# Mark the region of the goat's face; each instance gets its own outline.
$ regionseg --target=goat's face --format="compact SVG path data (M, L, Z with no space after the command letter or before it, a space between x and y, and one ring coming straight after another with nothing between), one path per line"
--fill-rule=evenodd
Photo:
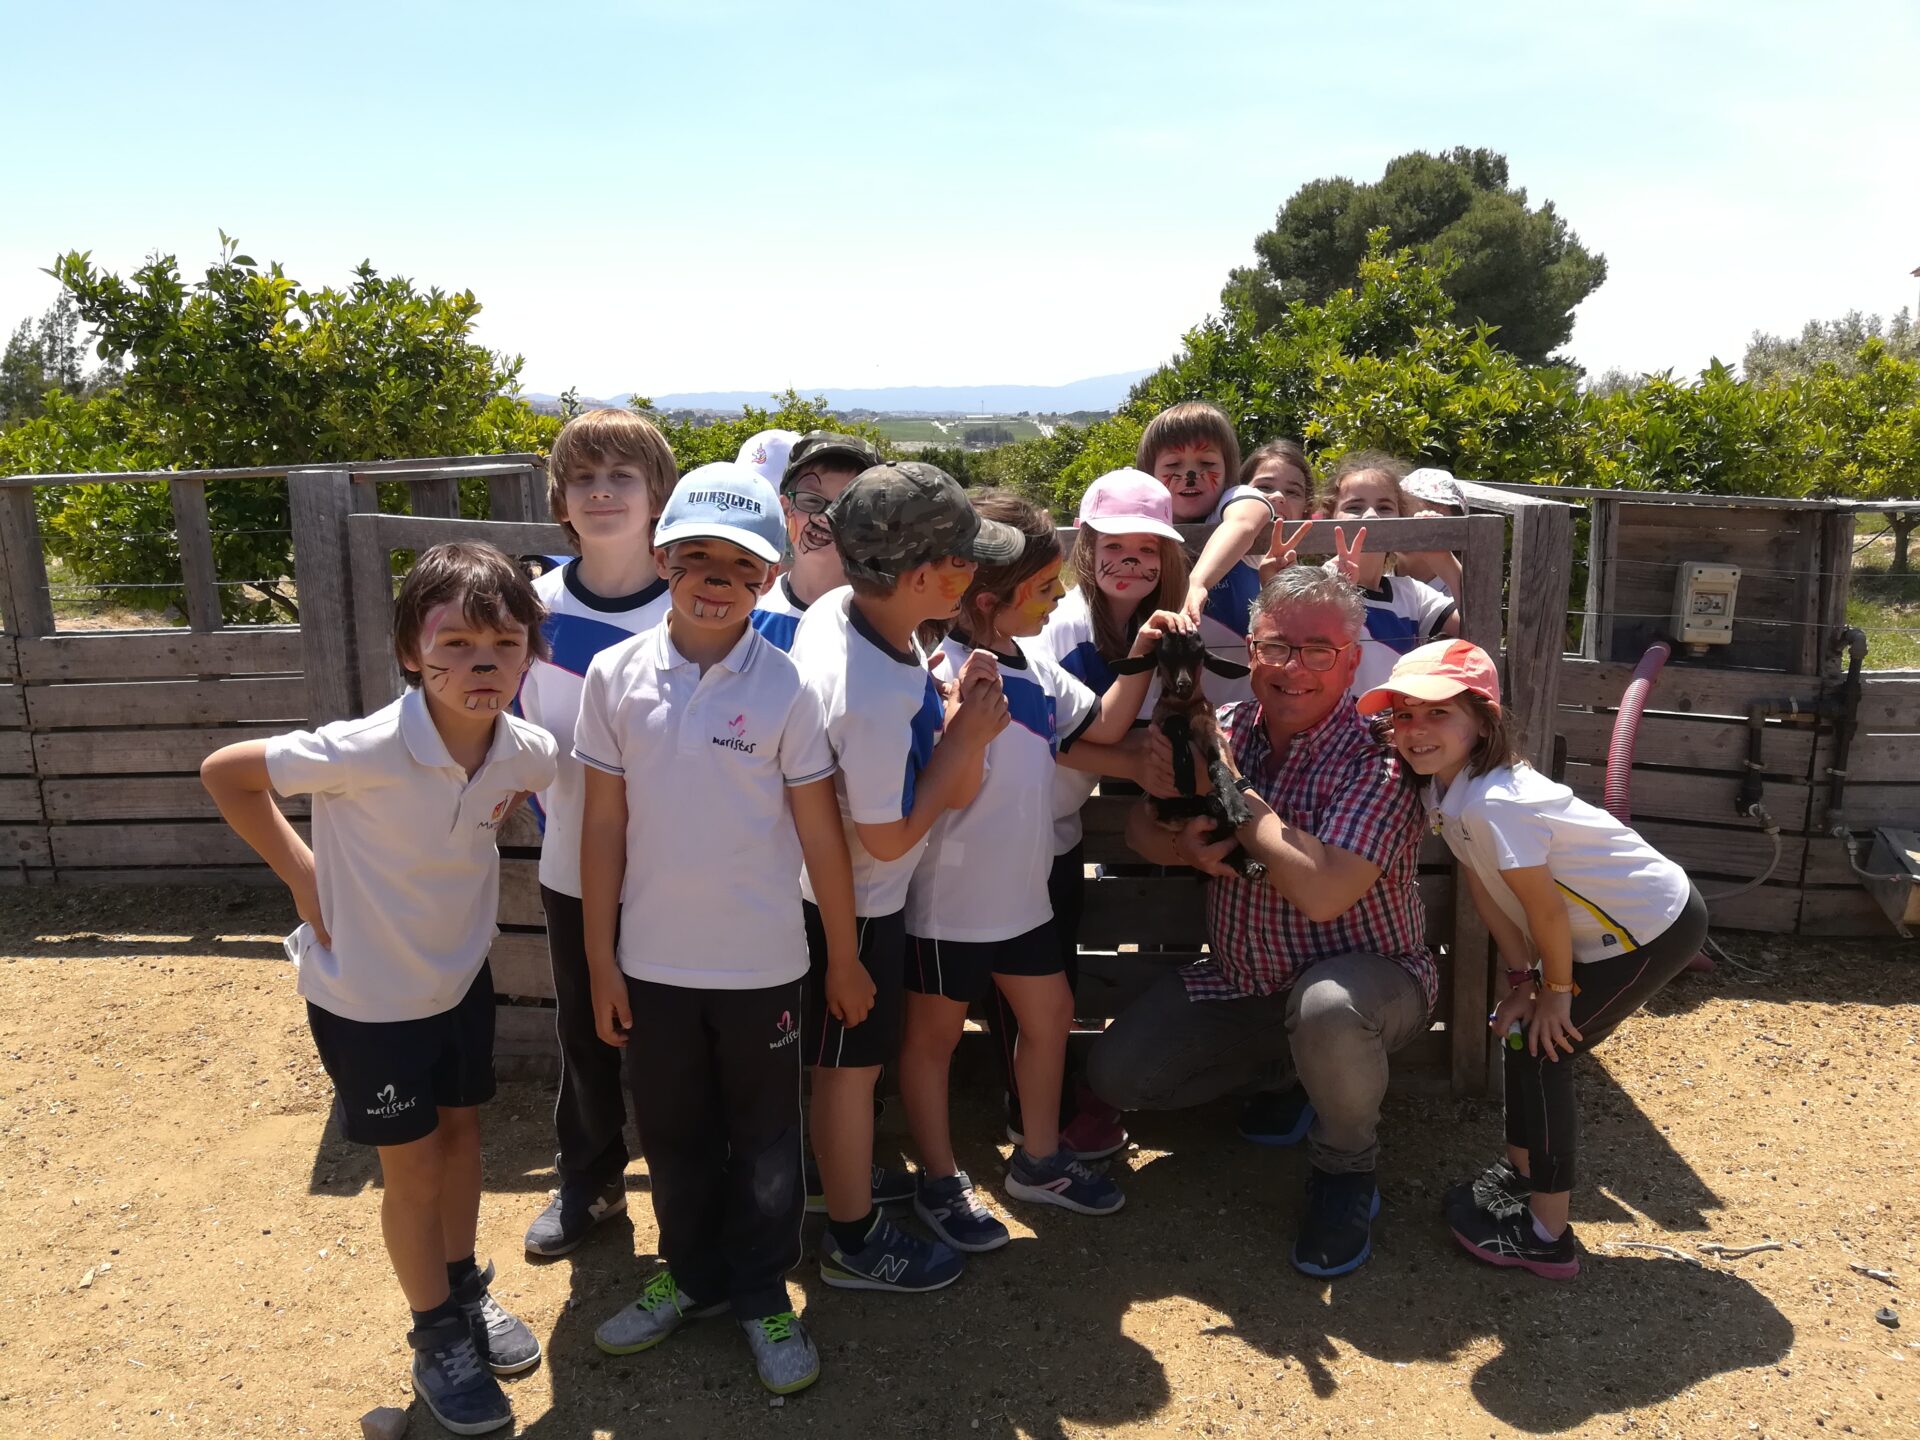
M1177 703L1189 703L1200 693L1203 668L1208 657L1204 642L1198 631L1169 631L1161 636L1155 651L1155 662L1159 675L1163 696Z

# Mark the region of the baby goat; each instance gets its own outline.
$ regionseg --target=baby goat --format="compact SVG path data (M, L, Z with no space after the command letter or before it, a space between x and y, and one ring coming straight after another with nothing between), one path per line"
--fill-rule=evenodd
M1210 654L1197 630L1164 632L1151 656L1124 659L1112 667L1119 674L1135 674L1157 667L1160 690L1150 720L1170 741L1177 797L1149 799L1156 821L1176 829L1195 817L1213 819L1212 841L1231 839L1239 826L1251 818L1250 811L1222 756L1214 710L1202 691L1202 669L1209 669L1226 678L1240 678L1249 674L1247 667ZM1225 857L1225 863L1247 879L1264 879L1267 869L1238 846ZM1198 794L1194 762L1196 748L1205 765L1211 788L1208 794Z

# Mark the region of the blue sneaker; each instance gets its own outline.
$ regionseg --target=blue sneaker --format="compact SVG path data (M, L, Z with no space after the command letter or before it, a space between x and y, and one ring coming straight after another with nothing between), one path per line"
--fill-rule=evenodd
M938 1180L920 1176L914 1204L916 1213L941 1240L956 1250L969 1253L985 1253L1005 1246L1010 1240L1010 1233L1002 1222L991 1214L980 1200L968 1175L963 1171Z
M1373 1171L1332 1174L1315 1168L1309 1174L1306 1209L1292 1252L1292 1264L1303 1273L1320 1277L1337 1277L1354 1271L1370 1257L1370 1224L1380 1211L1380 1198Z
M1007 1170L1006 1187L1008 1194L1018 1199L1061 1207L1085 1215L1106 1215L1123 1207L1126 1197L1112 1180L1087 1166L1063 1147L1045 1159L1034 1159L1022 1148L1015 1148Z
M906 1292L924 1292L946 1287L959 1278L963 1265L962 1258L944 1243L922 1241L883 1219L877 1221L860 1249L851 1253L843 1251L828 1231L820 1259L822 1281L833 1288Z
M1238 1122L1239 1134L1250 1142L1266 1146L1289 1147L1299 1144L1308 1134L1316 1113L1303 1088L1297 1084L1285 1090L1259 1093L1248 1098L1242 1106Z
M505 1427L513 1421L508 1400L475 1344L473 1332L463 1314L408 1333L413 1351L412 1388L443 1428L457 1435L479 1435Z
M871 1167L871 1204L874 1209L883 1211L890 1206L908 1203L916 1198L915 1177L908 1172L892 1169L876 1164ZM810 1151L803 1156L803 1172L806 1198L805 1209L807 1214L827 1214L825 1193L815 1158Z

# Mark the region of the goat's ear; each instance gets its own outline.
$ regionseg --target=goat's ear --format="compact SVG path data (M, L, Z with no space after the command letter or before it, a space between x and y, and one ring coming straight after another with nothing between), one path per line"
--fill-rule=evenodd
M1118 676L1130 676L1148 672L1155 667L1156 661L1151 655L1141 657L1126 657L1112 663L1109 668Z
M1205 667L1214 673L1225 678L1238 679L1247 677L1250 673L1249 667L1208 653L1204 661Z

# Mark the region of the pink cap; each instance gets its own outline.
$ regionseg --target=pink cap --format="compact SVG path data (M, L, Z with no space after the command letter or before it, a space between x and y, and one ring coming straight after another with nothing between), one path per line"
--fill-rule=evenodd
M1124 468L1106 473L1088 487L1079 506L1078 522L1101 534L1151 534L1179 541L1183 538L1173 524L1172 495L1166 486L1138 469Z
M1361 695L1357 707L1362 716L1376 714L1392 708L1397 695L1405 695L1420 701L1441 702L1468 691L1479 695L1497 709L1500 705L1500 684L1496 663L1482 647L1459 638L1429 642L1400 657L1386 681Z

